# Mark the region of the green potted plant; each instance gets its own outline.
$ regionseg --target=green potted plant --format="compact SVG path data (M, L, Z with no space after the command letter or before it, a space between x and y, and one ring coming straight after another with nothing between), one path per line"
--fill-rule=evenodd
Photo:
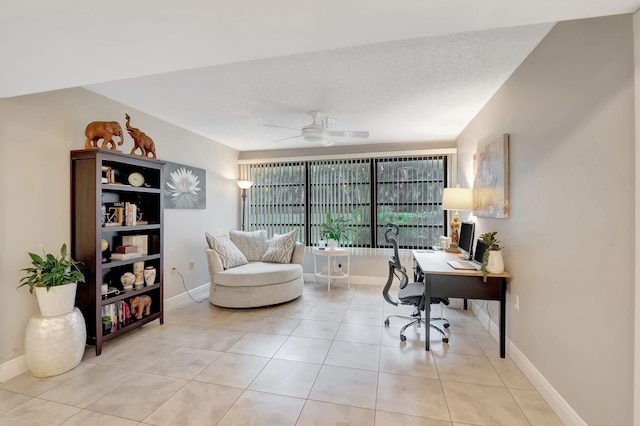
M43 256L33 253L28 253L31 260L32 267L22 269L26 274L20 281L19 287L28 286L30 293L36 293L37 298L42 316L53 316L71 312L74 306L77 283L85 280L84 274L78 269L78 263L71 258L67 251L67 246L63 243L58 255L43 252Z
M489 232L480 235L480 240L487 245L487 248L483 255L483 261L481 269L483 273L483 281L486 282L488 273L502 273L504 270L504 264L501 249L500 242L496 237L497 231Z
M329 248L336 248L339 243L347 238L348 234L351 230L346 227L347 221L345 218L332 218L331 214L327 214L326 218L326 222L322 224L321 237L328 239Z
M104 315L106 316L102 316L103 332L103 334L107 334L111 332L112 327L112 323L111 318L109 315Z

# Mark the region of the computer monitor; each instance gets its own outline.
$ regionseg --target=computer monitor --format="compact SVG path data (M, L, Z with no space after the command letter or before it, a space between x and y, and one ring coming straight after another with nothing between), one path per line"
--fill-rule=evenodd
M473 247L475 228L475 223L471 222L462 222L460 230L458 247L465 257L467 259L471 260L472 258Z
M488 249L488 245L481 240L479 238L476 244L476 248L473 260L479 262L479 263L483 263L483 259L485 251Z

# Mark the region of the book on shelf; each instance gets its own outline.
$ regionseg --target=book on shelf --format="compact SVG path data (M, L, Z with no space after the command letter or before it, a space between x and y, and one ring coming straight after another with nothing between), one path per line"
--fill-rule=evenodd
M137 208L136 204L128 202L125 202L125 225L128 226L134 226L136 225L137 217Z
M142 256L142 254L138 252L130 253L117 253L117 252L111 254L111 260L125 260L140 257Z
M116 248L116 252L118 253L122 253L126 254L131 253L137 253L139 248L135 245L123 245L121 246L117 246Z

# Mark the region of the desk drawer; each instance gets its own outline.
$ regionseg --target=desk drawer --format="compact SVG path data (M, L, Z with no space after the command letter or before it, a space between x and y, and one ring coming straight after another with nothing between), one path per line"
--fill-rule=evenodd
M488 278L487 283L482 282L482 277L447 275L427 275L427 279L431 284L431 297L450 297L472 299L500 300L500 292L501 278Z

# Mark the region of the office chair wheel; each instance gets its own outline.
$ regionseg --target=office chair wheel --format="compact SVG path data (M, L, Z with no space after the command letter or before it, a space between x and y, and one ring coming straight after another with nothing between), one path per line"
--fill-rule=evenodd
M389 319L385 319L384 321L384 325L388 327L390 324L390 323Z
M445 337L445 338L442 339L442 342L447 343L449 342L449 339Z
M402 335L401 334L400 339L402 342L406 341L406 336Z
M446 323L444 324L443 325L444 328L449 328L450 326L450 324L448 323Z

